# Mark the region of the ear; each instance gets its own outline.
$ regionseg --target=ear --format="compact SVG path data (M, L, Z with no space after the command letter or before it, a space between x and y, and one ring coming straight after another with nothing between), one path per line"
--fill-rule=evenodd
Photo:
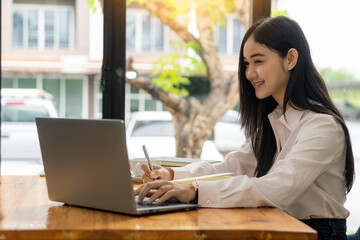
M298 51L294 48L290 48L288 52L286 58L285 65L286 63L285 70L286 68L289 72L290 71L296 66L298 58Z

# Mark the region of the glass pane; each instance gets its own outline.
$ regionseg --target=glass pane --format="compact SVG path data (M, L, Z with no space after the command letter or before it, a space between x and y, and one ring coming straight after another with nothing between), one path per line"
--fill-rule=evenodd
M160 13L148 11L147 7L137 0L137 3L128 5L127 16L136 15L135 21L136 31L127 32L128 36L138 48L131 50L128 46L126 56L128 60L133 59L132 66L137 72L140 79L146 81L146 87L136 91L135 84L127 88L126 104L127 116L131 115L128 126L131 127L141 116L158 120L162 118L172 118L170 112L176 112L176 108L169 112L169 108L175 107L178 99L187 103L185 109L192 109L190 98L195 98L201 104L212 102L209 98L209 91L216 91L210 81L214 82L212 71L224 76L236 76L238 67L238 57L241 41L245 31L243 26L247 26L246 14L249 14L248 9L236 9L235 4L226 4L220 7L210 4L210 1L198 1L196 5L188 6L188 2L182 1L156 1L157 6L167 8L168 18ZM237 122L225 121L215 128L214 133L208 133L207 138L210 148L209 152L213 152L219 159L223 159L223 154L238 149L243 141L243 135ZM156 98L163 95L157 92L159 87L170 96L176 95L170 105L166 106ZM164 140L172 147L166 147L172 153L163 153L174 156L185 157L184 153L175 153L174 137ZM198 6L205 9L211 9L212 17L199 16L194 8ZM216 46L216 53L205 50L206 46ZM222 79L220 85L224 87L229 85L228 79ZM222 111L228 113L231 109L236 107L237 102ZM225 103L226 95L219 98L220 102ZM199 30L197 27L199 22L205 27ZM133 139L129 143L129 151L137 151L130 146ZM182 149L191 149L191 146L181 146ZM143 153L130 153L130 155L138 156ZM209 105L203 107L214 108L214 104ZM179 129L191 129L180 125ZM139 110L139 114L129 114ZM225 128L221 124L226 124L226 130L220 131ZM211 57L205 60L208 53ZM203 156L192 156L201 159ZM127 79L130 86L132 80ZM215 119L220 119L224 116L219 116ZM191 127L196 123L190 122ZM201 50L204 54L197 54ZM195 42L189 39L198 39ZM172 23L177 22L176 27ZM153 95L146 93L150 91ZM164 112L170 114L165 116ZM208 69L209 65L213 69Z
M147 16L144 16L142 22L142 50L145 51L149 51L151 48L151 43L152 39L150 25L151 27L151 18L148 14Z
M23 104L5 104L2 109L3 119L4 122L35 122L35 118L38 117L49 117L49 115L45 107L41 106L27 106Z
M45 10L45 47L54 47L55 41L55 24L54 15L54 11L47 10L46 12Z
M136 17L134 14L128 13L127 12L126 21L126 49L129 50L135 50L135 37Z
M36 88L36 79L32 78L18 78L18 88Z
M134 87L134 86L131 85L130 88L130 93L139 93L139 89Z
M154 99L149 99L145 100L145 111L156 111L156 100Z
M55 107L58 112L60 112L60 97L61 99L60 92L60 79L43 79L43 88L44 90L52 95L52 100L54 103Z
M130 101L130 112L134 112L139 111L139 100L135 99L135 100L133 99L131 100Z
M69 48L70 32L70 12L68 11L59 11L59 38L60 36L59 47L62 48Z
M13 79L11 78L2 78L2 88L13 88Z
M31 47L37 47L38 45L38 11L36 10L29 10L28 13L28 46Z
M21 46L19 47L23 46L23 33L24 29L23 22L23 15L22 11L16 10L13 13L13 45L14 47Z
M217 50L221 53L226 53L227 47L227 30L225 26L218 26L216 27L215 36L215 40L217 44Z
M162 51L164 48L164 29L163 25L158 19L154 18L155 36L155 50L158 51Z
M152 120L154 121L148 120L140 120L136 122L136 123L131 134L132 137L149 137L153 136L158 137L158 136L162 137L166 137L170 136L170 137L174 136L174 127L172 121L168 120L169 121L158 121Z
M246 31L245 27L241 23L238 19L234 19L233 22L234 26L233 43L233 50L232 50L234 54L238 54L240 51L240 47L241 43Z
M103 16L101 6L89 11L89 3L94 1L95 8L99 1L59 0L12 0L10 1L1 1L2 8L8 13L11 21L1 21L2 29L10 30L1 36L2 47L1 54L2 78L2 110L11 111L13 121L1 122L2 133L7 133L10 138L1 138L1 174L19 175L26 174L39 175L43 167L38 137L35 122L23 120L45 115L37 107L46 106L46 116L55 117L102 118L102 93L99 87L99 80L101 72L103 45ZM15 90L11 92L3 90Z
M68 117L81 118L82 116L82 109L83 111L82 103L82 99L83 95L82 86L83 82L82 80L68 79L66 81L66 112L65 116Z

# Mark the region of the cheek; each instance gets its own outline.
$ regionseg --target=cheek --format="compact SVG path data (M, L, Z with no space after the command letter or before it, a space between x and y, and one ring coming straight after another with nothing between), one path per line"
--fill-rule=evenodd
M263 66L259 66L257 69L257 73L259 77L259 78L264 80L268 78L269 76L269 72L268 68L270 67L264 65Z
M248 81L249 79L249 73L248 75L249 72L247 68L245 71L245 76Z
M284 79L284 72L281 66L274 64L267 64L269 65L264 65L260 67L259 66L258 73L259 77L265 80L272 80L274 79L278 81L279 79L280 81Z

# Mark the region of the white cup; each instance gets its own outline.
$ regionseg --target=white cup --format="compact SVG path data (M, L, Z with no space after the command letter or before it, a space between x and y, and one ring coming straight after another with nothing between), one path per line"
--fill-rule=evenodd
M147 163L147 160L144 158L134 158L136 159L132 159L128 162L130 162L130 167L132 171L136 178L137 177L142 177L143 173L143 170L141 168L141 164L146 163ZM161 163L161 160L157 159L153 159L152 161L151 159L152 164L159 165L160 167Z

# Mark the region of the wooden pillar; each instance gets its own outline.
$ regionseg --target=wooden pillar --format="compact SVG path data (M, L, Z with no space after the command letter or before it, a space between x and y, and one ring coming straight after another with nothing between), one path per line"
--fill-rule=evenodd
M271 11L271 0L250 0L250 22L249 26L250 26L259 19L265 17L270 17Z
M102 78L101 82L103 93L103 118L121 119L124 120L125 110L125 68L126 62L125 58L126 44L125 46L126 33L125 29L126 25L126 0L103 0L104 26L104 52L103 57Z

